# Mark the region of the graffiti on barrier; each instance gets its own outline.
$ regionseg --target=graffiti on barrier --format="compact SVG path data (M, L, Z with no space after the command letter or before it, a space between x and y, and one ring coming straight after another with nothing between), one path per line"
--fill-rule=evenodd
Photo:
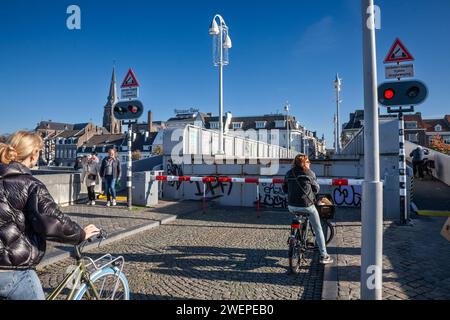
M333 192L333 197L334 203L338 206L350 206L359 207L361 204L361 186L340 186L336 188L335 188Z
M207 197L209 196L213 198L220 197L224 196L225 195L229 196L231 194L233 187L233 183L231 182L221 182L217 181L215 182L206 182L205 185L206 186L205 193ZM197 182L195 182L197 193L196 191L195 196L203 196L203 183Z
M287 208L287 196L283 190L282 185L270 183L262 183L260 186L260 204L263 206L273 208L283 208L283 209Z
M167 170L166 168L167 175L172 176L183 176L183 170L181 166L173 163L172 159L169 159L167 165ZM168 185L172 187L176 187L177 191L180 188L181 184L181 182L177 181L171 181L167 183L169 184Z

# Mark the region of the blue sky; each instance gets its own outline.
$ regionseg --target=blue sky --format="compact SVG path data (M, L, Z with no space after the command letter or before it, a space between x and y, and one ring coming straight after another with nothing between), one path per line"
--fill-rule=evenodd
M33 129L38 121L51 119L62 122L83 122L91 120L99 125L106 100L113 61L115 59L119 83L129 67L133 68L141 85L140 97L146 108L153 111L155 120L165 120L173 115L173 109L195 107L205 112L218 113L218 70L212 66L211 39L207 32L214 13L221 13L229 26L233 45L230 64L225 70L225 111L231 111L235 116L265 114L283 110L284 101L289 100L292 113L308 128L326 136L328 145L332 145L334 101L333 80L337 71L344 80L341 119L347 120L350 112L363 106L361 27L359 0L312 1L292 0L240 0L142 1L86 0L21 1L2 2L0 13L0 132L11 132L23 128ZM379 63L379 82L384 81L383 60L396 37L400 37L416 59L415 66L416 76L428 84L430 92L428 101L417 109L427 117L439 117L450 112L449 94L450 90L450 19L450 0L380 0L375 3L381 7L382 19L381 30L377 31L377 44ZM81 7L81 30L70 31L66 27L66 9L72 3Z

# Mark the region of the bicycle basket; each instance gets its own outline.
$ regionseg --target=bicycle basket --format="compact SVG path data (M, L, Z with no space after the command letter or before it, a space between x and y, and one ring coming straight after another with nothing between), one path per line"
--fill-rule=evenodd
M316 207L318 211L320 218L325 220L329 220L334 219L335 215L335 205L331 195L329 194L321 194L317 195L317 200L324 198L328 199L331 204L332 205L320 205L316 204Z

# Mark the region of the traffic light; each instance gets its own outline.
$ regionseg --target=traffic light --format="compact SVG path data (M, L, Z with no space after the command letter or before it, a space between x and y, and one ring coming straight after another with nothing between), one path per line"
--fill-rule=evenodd
M133 120L137 119L142 115L143 111L143 103L138 100L131 100L129 101L122 101L115 104L113 108L114 115L116 119L121 120Z
M386 106L411 106L418 105L422 103L426 100L428 94L428 90L426 86L422 82L418 81L400 81L396 82L389 82L381 84L378 89L378 99L380 104Z

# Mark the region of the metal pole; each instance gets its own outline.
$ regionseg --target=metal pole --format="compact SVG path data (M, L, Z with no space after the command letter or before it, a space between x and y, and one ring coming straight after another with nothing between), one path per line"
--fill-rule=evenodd
M340 88L338 83L336 86L336 150L337 154L340 154L341 149L340 142L340 130L339 126L340 126L339 122L339 118L340 100ZM338 79L338 75L337 77L337 81L339 81Z
M361 211L362 221L361 264L361 300L382 300L382 256L383 234L383 192L380 180L379 145L379 131L378 110L377 81L376 48L375 35L374 0L361 0L361 6L363 37L364 86L365 123L364 130L364 164L365 178L362 189L363 198Z
M219 47L218 45L219 51L219 150L220 154L224 154L225 153L224 148L224 143L223 139L224 139L223 135L224 131L223 124L223 30L223 24L221 20L219 28L220 33L219 38Z
M398 116L399 122L399 174L400 196L400 224L405 226L408 222L407 201L407 190L406 183L407 179L406 164L405 138L404 133L404 117L402 112L400 111Z
M127 146L128 150L127 165L127 187L128 195L127 200L128 204L128 209L131 210L132 208L132 133L132 121L128 122L128 142Z

